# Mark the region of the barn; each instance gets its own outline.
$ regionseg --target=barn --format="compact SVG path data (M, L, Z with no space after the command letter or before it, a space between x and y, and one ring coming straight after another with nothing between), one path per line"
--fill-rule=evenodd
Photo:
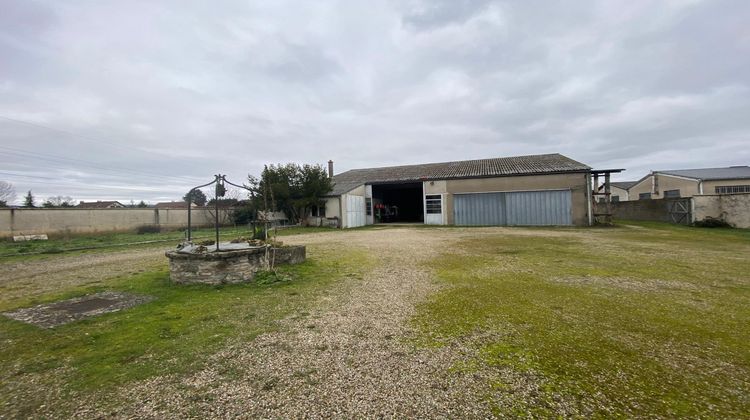
M326 197L325 209L320 209L319 215L331 219L338 219L341 227L348 228L381 223L415 223L439 225L497 225L501 226L568 225L582 226L591 224L590 187L591 167L560 154L547 154L375 168L356 169L333 175L333 162L328 162L335 189Z

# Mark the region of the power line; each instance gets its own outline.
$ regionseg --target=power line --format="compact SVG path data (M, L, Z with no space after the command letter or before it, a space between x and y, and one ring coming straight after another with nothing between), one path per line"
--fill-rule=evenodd
M52 131L57 131L82 140L97 144L101 144L106 145L128 151L132 151L130 149L115 143L111 143L90 137L74 133L66 130L37 123L18 119L0 115L0 119L3 119L12 122L26 125L44 129Z
M31 184L49 186L68 187L72 187L83 190L88 189L97 189L101 190L114 189L137 191L160 191L164 190L154 187L147 187L142 186L136 187L109 185L91 184L91 183L71 181L67 182L59 178L40 176L42 175L28 175L6 172L0 172L0 175L32 179L29 181L23 181L24 183ZM45 181L50 180L54 182Z
M49 162L60 163L65 163L70 162L81 166L114 173L121 174L127 176L137 175L151 177L156 177L189 183L199 182L201 178L175 175L165 175L142 171L131 170L115 166L113 167L107 167L95 165L83 160L71 158L62 157L3 146L0 146L1 149L6 151L1 154L8 154L28 158L36 159ZM69 167L63 166L57 166L58 169L70 169Z
M134 150L115 143L111 143L90 137L78 134L65 130L32 122L0 115L0 119L16 123L44 129L59 132L75 138L99 145L106 145L130 152ZM181 178L190 179L190 182L194 182L194 180L200 178L177 176L169 176L173 178ZM142 172L139 174L144 174L148 176L155 176L164 177L164 175L152 173ZM22 152L33 154L40 154L36 152L24 151ZM59 157L60 159L77 160L69 158ZM168 157L168 154L155 152L157 153ZM13 150L12 148L4 147L7 150ZM122 170L133 172L127 169ZM87 162L78 160L80 162Z

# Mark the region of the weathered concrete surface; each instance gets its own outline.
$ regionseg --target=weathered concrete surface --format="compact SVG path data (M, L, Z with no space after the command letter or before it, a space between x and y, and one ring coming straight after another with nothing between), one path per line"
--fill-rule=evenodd
M264 270L268 267L269 259L273 258L274 265L289 264L298 264L305 261L306 250L304 246L292 246L267 249L263 247L255 247L237 250L199 253L183 253L178 250L166 252L170 265L170 277L173 282L179 284L209 284L214 285L239 283L252 281L258 271Z
M306 246L284 246L286 247L274 248L272 249L273 255L273 262L275 265L284 264L298 264L304 262L306 259Z
M3 313L6 317L44 328L51 328L79 320L126 309L148 302L155 298L149 296L137 295L121 292L102 292L94 294L36 306Z
M740 193L736 194L708 195L694 196L694 221L701 221L707 218L713 218L723 220L735 227L740 228L750 228L750 193Z
M690 198L636 200L612 203L613 210L615 219L626 220L638 220L672 222L669 213L669 207L672 202L683 200L693 200L690 205L692 213L690 222L700 221L710 218L723 220L738 228L750 228L750 193L739 193L737 194L705 195L697 195Z

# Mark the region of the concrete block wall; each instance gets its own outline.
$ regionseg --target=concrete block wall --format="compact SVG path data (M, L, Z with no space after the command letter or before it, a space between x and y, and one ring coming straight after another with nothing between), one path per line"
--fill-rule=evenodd
M669 206L671 199L651 199L647 200L638 200L619 202L612 202L613 217L617 220L633 220L650 221L671 222L669 214Z
M187 227L187 209L154 209L132 208L106 209L44 208L42 209L0 209L0 237L5 237L24 234L45 234L52 235L64 233L89 233L133 230L139 226L146 225L156 225L166 229L176 229ZM210 209L192 209L192 224L197 227L214 225Z

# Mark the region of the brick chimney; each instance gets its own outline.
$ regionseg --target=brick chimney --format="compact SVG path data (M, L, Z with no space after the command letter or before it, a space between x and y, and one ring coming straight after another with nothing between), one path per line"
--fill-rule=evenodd
M329 178L332 178L334 175L333 162L334 161L330 160L328 162L328 172Z

